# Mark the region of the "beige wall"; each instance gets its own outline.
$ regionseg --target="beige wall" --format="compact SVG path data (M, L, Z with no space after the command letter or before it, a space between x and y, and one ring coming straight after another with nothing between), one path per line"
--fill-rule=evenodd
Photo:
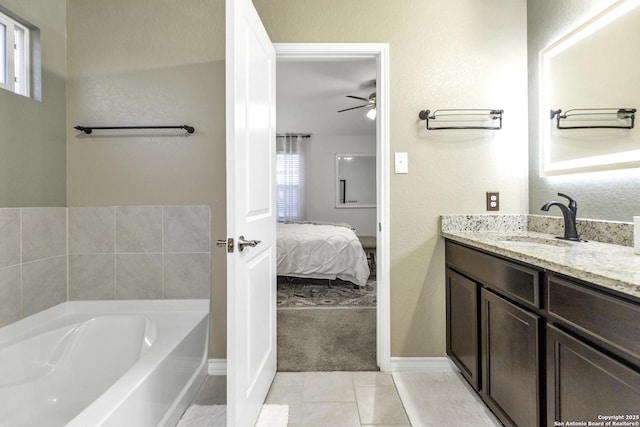
M391 222L392 356L439 356L444 354L444 275L443 244L438 233L438 215L448 213L484 213L484 192L499 190L503 213L527 212L526 4L524 0L462 0L453 4L443 0L405 0L397 3L384 0L330 0L303 2L296 0L254 0L273 42L389 42L391 50L391 151L408 151L410 173L391 178ZM224 224L224 11L222 0L143 0L129 1L69 0L68 27L68 130L77 124L186 123L196 126L196 133L189 137L107 136L103 133L87 139L70 130L67 137L68 205L169 204L209 204L212 209L212 240L223 236ZM427 108L505 108L503 131L426 132L417 118L418 111ZM212 249L212 358L226 357L226 291L224 281L224 253Z
M211 209L211 225L212 241L225 237L225 126L224 97L224 0L68 0L67 165L67 200L69 206L134 205L209 205ZM224 251L213 248L212 253L211 358L226 358L226 276ZM187 138L182 131L152 132L143 131L109 132L96 131L87 138L72 129L74 125L190 124L197 130Z
M66 35L66 0L3 0L0 5L35 26L39 28L42 51L40 69L41 96L37 99L24 97L5 90L0 90L0 128L2 133L0 137L0 207L41 206L64 206L66 201L65 132Z
M528 209L527 166L527 99L526 0L461 0L454 2L443 0L334 0L312 1L288 0L253 0L273 42L385 42L390 44L390 115L391 152L409 152L409 175L391 175L391 261L392 357L443 356L445 351L444 241L439 237L439 214L485 213L485 191L500 191L502 213L525 213ZM417 117L420 110L430 108L504 108L504 128L499 131L427 131Z

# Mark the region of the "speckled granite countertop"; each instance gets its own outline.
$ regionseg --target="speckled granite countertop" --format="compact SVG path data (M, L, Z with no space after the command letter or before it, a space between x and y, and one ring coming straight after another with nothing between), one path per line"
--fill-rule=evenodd
M478 216L443 216L441 235L445 238L539 267L599 285L640 299L640 255L636 255L631 247L591 241L585 242L572 242L556 239L554 235L530 231L526 228L526 215L500 216L497 225L479 225L475 222L463 224L464 218L476 220ZM538 243L529 241L534 240L547 243Z

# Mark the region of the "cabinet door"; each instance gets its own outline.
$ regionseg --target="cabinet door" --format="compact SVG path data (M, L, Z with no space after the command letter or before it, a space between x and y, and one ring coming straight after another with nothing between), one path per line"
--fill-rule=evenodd
M623 415L622 421L638 422L640 414L640 373L607 356L589 345L580 341L552 326L547 326L547 422L550 426L555 421L567 421L600 422L599 415Z
M505 425L523 427L536 427L540 425L539 382L539 317L482 288L481 293L481 323L483 370L481 395L486 403L496 414Z
M478 312L478 285L472 281L452 270L447 269L446 298L447 308L446 312L447 342L447 353L458 367L463 375L476 391L480 388L479 369Z

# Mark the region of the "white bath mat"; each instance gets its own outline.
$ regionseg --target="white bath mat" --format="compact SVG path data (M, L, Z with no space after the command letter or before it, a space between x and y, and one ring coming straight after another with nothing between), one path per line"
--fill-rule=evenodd
M393 372L393 378L400 397L412 426L416 427L451 426L498 427L502 425L458 373L450 371L432 372L410 372Z
M226 405L191 405L185 412L178 424L177 427L226 427ZM286 427L288 423L288 405L263 405L255 427Z

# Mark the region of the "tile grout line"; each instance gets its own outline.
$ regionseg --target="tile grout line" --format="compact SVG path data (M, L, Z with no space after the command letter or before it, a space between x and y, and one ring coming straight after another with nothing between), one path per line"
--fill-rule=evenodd
M356 410L357 410L360 427L362 427L363 423L362 422L362 418L358 396L356 392L355 378L353 374L354 373L350 373L351 378L352 390L354 395L354 399L356 404Z

